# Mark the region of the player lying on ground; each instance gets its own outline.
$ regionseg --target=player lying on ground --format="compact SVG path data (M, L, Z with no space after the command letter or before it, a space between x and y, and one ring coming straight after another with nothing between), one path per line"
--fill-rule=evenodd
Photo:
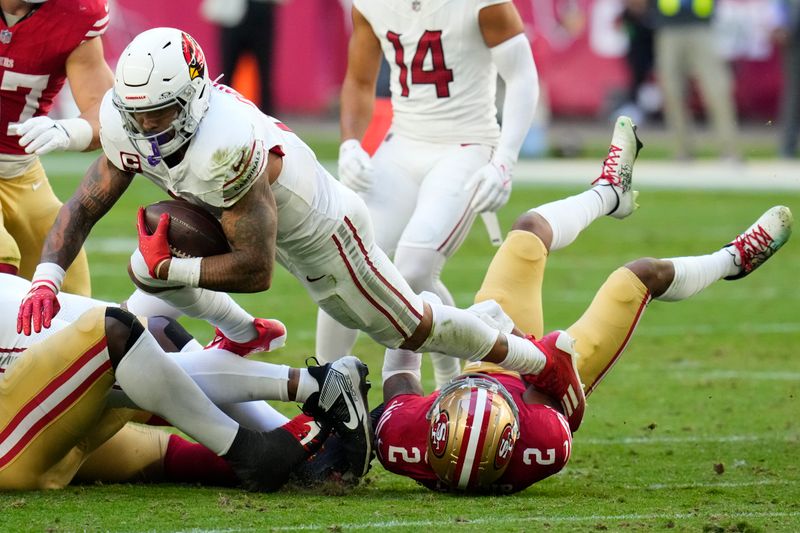
M183 313L212 322L229 341L228 346L243 352L261 349L263 328L221 291L260 292L270 286L275 257L303 284L319 307L348 327L359 329L389 348L442 352L465 359L496 362L509 369L534 374L547 370L550 361L535 345L518 337L503 334L466 311L425 300L415 293L373 239L373 230L366 205L354 192L341 185L319 163L310 148L280 122L261 113L254 105L227 87L211 83L201 49L188 34L172 28L154 28L135 37L118 61L114 89L106 94L101 111L101 136L104 152L90 168L72 198L63 206L47 239L30 293L20 306L18 331L28 332L47 325L57 310L57 296L64 273L95 223L115 204L137 174L144 174L170 194L188 200L219 217L232 252L201 258L173 258L164 230L169 223L168 214L151 236L140 223L139 245L130 266L139 287L152 291ZM612 206L618 202L616 188L608 182L603 198ZM139 302L130 301L130 309L141 316L154 315Z
M539 376L521 375L487 364L468 364L464 375L439 392L425 396L420 381L420 357L409 352L403 357L385 358L383 373L385 409L376 426L376 446L380 463L391 472L410 477L431 488L505 492L516 492L563 469L572 451L572 433L579 428L586 404L578 376L569 381L543 379ZM740 279L762 265L789 239L793 217L789 209L779 205L768 210L747 230L722 249L703 256L662 259L644 258L633 261L611 273L581 318L565 331L555 331L543 336L541 289L547 255L570 244L593 221L606 213L595 189L538 207L519 216L488 270L472 310L490 321L534 336L538 345L567 367L576 359L586 396L591 393L620 356L650 300L676 301L688 298L720 279ZM618 119L604 173L609 173L609 160L619 158L621 164L612 174L629 188L633 161L633 130L628 119Z
M122 437L113 437L135 413L130 407L156 413L226 460L244 486L252 490L276 490L317 450L333 429L339 436L352 471L359 475L371 457L366 441L371 435L366 420L366 367L353 356L325 366L300 369L248 360L219 349L186 351L199 345L176 323L169 323L162 330L163 343L183 352L168 355L134 315L115 306L65 293L61 296L64 308L50 328L29 336L18 335L8 313L0 315L0 489L61 488L75 478L124 480L138 471L160 457L164 436L147 433L137 436L128 428ZM31 285L17 276L0 274L0 305L4 308L15 305ZM289 420L262 402L252 400L278 400L304 402L303 410L309 415ZM226 468L193 449L214 470L211 480L226 482ZM102 458L93 457L95 449Z

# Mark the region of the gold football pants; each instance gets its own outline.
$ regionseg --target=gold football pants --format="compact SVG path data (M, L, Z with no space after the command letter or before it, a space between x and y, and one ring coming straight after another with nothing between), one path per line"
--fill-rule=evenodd
M649 291L635 274L623 266L612 273L598 291L590 305L578 321L566 330L576 339L576 349L579 355L578 367L587 394L591 393L624 350L650 299ZM536 235L525 231L511 231L493 258L475 302L494 298L520 329L537 337L543 336L542 295L541 291L547 255L547 250ZM477 366L467 365L466 370L476 371ZM493 365L492 370L501 370Z
M39 262L44 241L55 219L62 204L55 195L40 163L36 160L23 175L10 179L0 179L0 249L0 261L18 266L20 275L30 280ZM87 257L83 248L67 272L62 290L75 294L90 296L91 290Z

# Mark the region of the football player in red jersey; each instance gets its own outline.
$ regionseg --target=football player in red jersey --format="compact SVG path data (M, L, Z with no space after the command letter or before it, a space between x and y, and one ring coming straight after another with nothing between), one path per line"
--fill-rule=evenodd
M570 244L600 213L600 197L592 190L532 209L518 218L489 268L471 311L503 330L533 334L539 347L567 366L576 360L583 390L579 382L554 380L541 376L521 376L487 363L469 363L464 376L456 378L441 390L425 396L420 382L420 354L404 353L385 357L383 372L385 408L376 425L376 447L381 464L389 471L415 479L429 488L475 491L516 492L560 471L566 464L572 451L572 435L580 425L587 395L593 391L623 351L650 300L678 301L692 296L719 279L740 279L761 265L789 239L793 217L788 207L776 206L765 212L753 225L721 249L707 255L664 259L642 258L626 264L608 277L581 318L566 330L543 335L541 288L547 255ZM620 118L617 124L602 176L630 188L632 160L619 157L620 147L634 145L636 135L628 119Z
M101 36L107 28L109 19L107 0L50 0L44 1L2 0L0 22L0 149L0 242L9 252L0 257L0 272L17 273L31 280L38 262L44 241L61 205L51 188L38 156L54 150L82 151L99 147L99 108L103 94L113 85L113 74L104 59ZM54 120L47 117L56 96L67 79L81 114L78 118ZM65 289L73 293L88 295L91 289L86 255L82 253L70 268L65 279Z

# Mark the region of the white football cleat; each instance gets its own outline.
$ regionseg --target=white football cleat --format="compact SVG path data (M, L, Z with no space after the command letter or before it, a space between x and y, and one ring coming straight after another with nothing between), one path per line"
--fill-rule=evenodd
M610 186L616 195L617 203L608 215L622 220L634 212L638 205L636 201L639 192L632 190L632 176L633 166L643 144L639 139L636 132L637 127L628 116L620 116L616 120L608 155L604 161L601 176L592 182L592 185Z
M765 262L787 242L791 234L792 229L793 217L789 208L785 206L774 206L768 210L752 225L724 248L733 256L734 264L740 268L740 273L724 278L728 280L733 280L745 277Z

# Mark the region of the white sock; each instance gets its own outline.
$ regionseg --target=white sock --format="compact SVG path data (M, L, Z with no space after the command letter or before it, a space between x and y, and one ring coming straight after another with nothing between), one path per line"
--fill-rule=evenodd
M243 426L256 431L261 431L265 432L270 431L285 424L289 419L274 408L265 401L253 401L248 402L224 405L219 407L229 416Z
M181 368L171 357L166 355L151 335L145 330L123 357L116 369L116 379L126 393L140 408L159 415L184 432L219 455L223 455L227 452L239 429L239 424L222 412L203 392L200 388Z
M316 349L315 354L321 363L325 363L334 361L351 354L358 335L358 330L351 329L342 325L321 309L318 309L316 331Z
M198 352L173 354L174 359L191 379L195 381L209 399L218 405L260 400L274 400L289 401L288 382L289 367L247 359L223 350L203 350Z
M398 374L405 373L413 375L417 380L421 380L421 364L422 354L413 351L402 349L387 349L385 352L382 373L382 380L384 383L391 377Z
M655 299L665 301L679 301L693 296L720 279L739 273L739 268L734 263L732 254L725 249L721 249L709 255L672 258L666 259L673 263L675 272L674 279L666 291Z
M538 374L544 367L546 363L546 357L533 343L525 338L510 334L506 336L508 347L508 353L505 359L499 364L504 368L524 374Z
M310 375L307 369L299 369L300 373L295 400L297 402L305 402L311 394L319 391L319 384L316 379Z
M154 294L145 292L137 288L126 301L126 306L129 311L135 315L143 317L164 316L176 319L181 316L181 312Z
M440 352L471 361L477 361L486 356L494 345L500 333L497 329L490 327L475 315L465 310L436 303L428 302L432 311L432 325L431 332L420 348L419 352Z
M441 280L440 276L448 257L438 250L411 246L398 246L393 262L416 294L421 294L426 291L435 294L444 305L455 307L455 302L450 292ZM460 359L436 352L431 352L430 355L437 389L460 373L461 369Z
M158 296L189 317L204 320L219 328L228 339L237 342L246 342L254 339L257 334L254 324L254 317L248 313L234 301L232 297L226 293L197 288L184 287L179 289L165 291L158 293Z
M610 186L596 186L591 189L570 197L545 204L531 210L542 216L550 225L553 235L550 250L554 251L566 247L576 239L580 232L587 228L592 222L608 213L617 204L616 195Z
M440 389L454 378L462 373L461 360L457 358L448 356L440 353L432 352L430 355L433 367L435 383L436 389Z

